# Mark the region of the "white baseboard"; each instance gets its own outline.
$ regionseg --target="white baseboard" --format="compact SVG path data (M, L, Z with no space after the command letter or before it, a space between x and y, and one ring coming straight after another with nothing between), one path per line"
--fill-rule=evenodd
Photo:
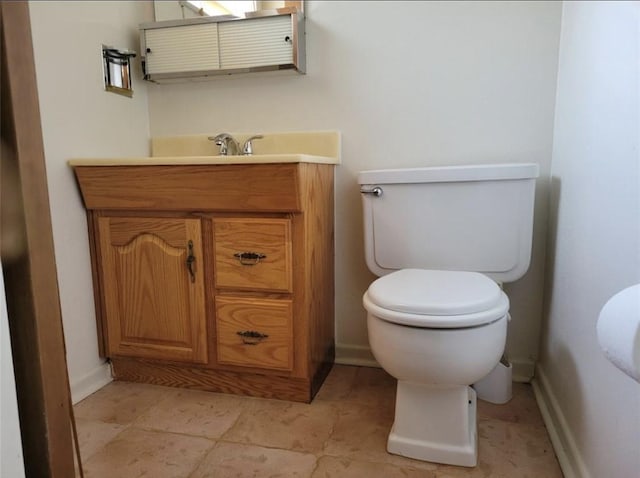
M534 377L535 369L535 361L528 359L516 359L509 359L509 362L513 365L512 380L515 382L526 383L530 383Z
M344 365L363 366L381 368L371 352L370 348L367 346L340 344L336 344L336 352L335 363Z
M542 367L538 365L535 371L535 377L532 382L534 393L555 452L565 478L592 478L582 458L573 435L547 377Z
M336 352L335 363L345 365L364 366L381 368L371 352L369 346L358 345L336 344ZM529 383L533 379L535 368L535 364L532 360L522 359L515 359L510 361L513 367L513 372L512 381L519 382Z
M74 405L114 380L111 375L111 369L109 363L103 363L87 374L79 379L74 380L70 382L72 401Z

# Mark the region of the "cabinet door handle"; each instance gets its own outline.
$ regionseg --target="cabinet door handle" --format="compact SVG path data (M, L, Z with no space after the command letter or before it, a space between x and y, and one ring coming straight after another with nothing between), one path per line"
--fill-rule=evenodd
M253 252L239 252L234 254L234 257L236 257L242 265L247 265L251 266L259 263L261 259L263 259L267 257L265 254Z
M186 259L186 263L189 274L190 274L191 282L195 283L196 278L194 268L194 263L196 259L193 253L193 241L189 239L188 244L188 254Z
M243 343L247 345L256 345L260 343L264 339L270 337L266 334L255 331L250 330L248 331L239 331L235 332L241 337Z

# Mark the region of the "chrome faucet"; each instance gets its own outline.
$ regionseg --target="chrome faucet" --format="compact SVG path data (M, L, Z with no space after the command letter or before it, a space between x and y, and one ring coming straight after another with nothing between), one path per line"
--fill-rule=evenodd
M255 135L250 137L246 140L242 149L242 153L240 153L240 146L237 140L235 140L229 133L222 133L215 136L208 137L209 141L213 141L220 147L219 154L222 155L253 155L253 146L252 141L258 139L262 139L263 135Z
M240 151L240 147L238 142L228 133L222 133L212 137L208 137L209 140L214 141L216 145L220 146L219 155L238 155Z
M247 139L244 144L242 152L243 155L252 155L253 153L253 148L252 141L256 139L262 139L264 135L254 135Z

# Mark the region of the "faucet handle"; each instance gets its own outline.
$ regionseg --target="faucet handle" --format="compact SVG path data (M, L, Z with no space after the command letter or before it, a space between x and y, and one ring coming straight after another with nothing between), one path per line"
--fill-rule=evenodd
M247 139L244 144L242 154L245 155L252 155L253 153L253 148L252 141L256 139L262 139L264 135L254 135Z

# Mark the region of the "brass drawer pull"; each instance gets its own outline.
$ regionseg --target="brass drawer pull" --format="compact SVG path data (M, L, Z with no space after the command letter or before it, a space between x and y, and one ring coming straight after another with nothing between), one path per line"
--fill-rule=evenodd
M239 262L243 265L250 265L250 266L258 264L260 260L268 257L264 254L253 252L239 252L234 254L234 257L238 258Z
M243 343L249 345L256 345L260 343L264 339L270 337L266 334L255 331L248 330L250 331L238 331L237 333L241 338Z
M195 283L196 278L194 270L194 264L193 264L196 260L193 250L193 241L189 239L188 244L188 255L186 259L186 264L192 283Z

